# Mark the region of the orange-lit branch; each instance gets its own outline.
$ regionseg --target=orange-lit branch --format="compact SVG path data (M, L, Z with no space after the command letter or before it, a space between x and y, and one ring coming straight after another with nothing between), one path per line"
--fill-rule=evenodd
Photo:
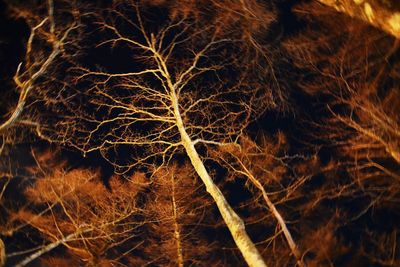
M20 92L18 101L16 106L7 120L0 125L0 133L4 133L8 129L14 125L19 119L25 107L27 100L35 86L35 82L47 72L49 68L54 62L56 57L62 53L63 46L69 36L70 32L74 30L78 27L77 23L73 22L60 32L56 32L56 28L54 16L54 5L53 0L48 0L48 13L47 17L43 19L36 25L31 27L31 31L26 46L25 62L20 63L14 76L14 80L16 87ZM41 55L37 51L33 51L33 43L39 34L41 36L37 38L46 37L45 41L51 45L51 52L44 57L39 57L35 54ZM46 24L50 24L49 29L44 29ZM26 69L21 73L22 68Z

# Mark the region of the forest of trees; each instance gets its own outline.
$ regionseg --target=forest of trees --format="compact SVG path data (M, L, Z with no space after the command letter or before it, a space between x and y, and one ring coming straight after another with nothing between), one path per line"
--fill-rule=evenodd
M400 8L395 2L375 0L310 1L224 0L105 0L89 1L71 0L9 1L0 2L0 70L2 83L0 105L0 266L351 266L400 266L400 40Z

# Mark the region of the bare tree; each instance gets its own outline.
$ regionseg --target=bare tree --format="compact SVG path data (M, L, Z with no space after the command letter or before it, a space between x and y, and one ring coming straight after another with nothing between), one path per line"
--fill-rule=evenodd
M144 208L147 228L143 254L145 255L142 264L150 262L157 265L194 266L221 265L221 260L215 257L217 251L219 251L217 240L208 241L209 237L204 234L204 230L209 230L210 226L214 227L212 219L214 210L211 199L205 193L199 180L194 177L191 166L174 166L161 168L154 174L154 178Z
M8 228L3 230L17 234L33 235L37 232L43 241L23 250L8 251L7 256L10 260L15 257L22 258L15 266L25 266L40 258L43 264L49 265L55 261L63 262L62 257L41 257L60 246L65 246L66 252L71 258L67 260L68 264L80 264L85 263L89 265L108 264L120 262L122 258L129 257L129 253L138 248L143 242L138 239L139 233L137 229L144 223L136 218L142 213L137 204L138 194L148 186L143 174L136 174L133 180L119 181L116 176L109 182L112 189L110 193L101 182L96 175L86 170L75 170L66 172L59 168L52 174L45 174L44 178L39 178L33 186L27 188L25 192L29 202L26 206L15 211L10 210Z
M49 107L50 113L39 112L37 117L29 121L37 127L37 134L43 138L75 147L85 153L98 151L113 164L118 172L125 173L132 168L166 164L181 151L190 159L192 165L216 203L239 249L250 266L265 266L264 262L245 230L245 225L229 204L214 182L201 157L202 151L207 145L234 142L250 122L270 107L276 105L275 99L281 96L270 87L275 83L266 47L260 42L255 42L256 35L248 32L260 29L264 18L273 18L264 7L254 2L226 2L224 6L212 1L208 2L216 11L206 5L198 6L193 2L179 9L168 9L168 5L161 6L170 14L162 16L152 5L139 4L133 1L115 1L109 8L89 13L85 18L90 38L75 39L70 48L71 57L61 62L43 82L34 108L43 102ZM111 67L92 60L105 51L103 47L109 47L115 51L124 52L130 62L112 62ZM257 57L261 50L265 56ZM95 42L95 47L87 42ZM77 51L85 55L79 57ZM223 17L219 15L228 10Z

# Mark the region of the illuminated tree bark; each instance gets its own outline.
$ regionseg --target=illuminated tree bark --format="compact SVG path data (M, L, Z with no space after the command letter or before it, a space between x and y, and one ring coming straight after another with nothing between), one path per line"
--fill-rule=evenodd
M213 198L217 205L222 216L230 231L235 242L249 266L266 266L261 256L253 243L245 231L245 226L242 220L231 207L220 190L215 184L207 171L196 150L193 143L182 124L181 119L178 112L177 118L178 122L177 125L182 137L183 146L184 146L193 166L197 173L204 183L207 191Z
M355 18L361 19L374 26L383 30L390 34L399 39L400 37L400 6L396 0L382 1L384 0L317 0L320 2L335 9L348 15Z

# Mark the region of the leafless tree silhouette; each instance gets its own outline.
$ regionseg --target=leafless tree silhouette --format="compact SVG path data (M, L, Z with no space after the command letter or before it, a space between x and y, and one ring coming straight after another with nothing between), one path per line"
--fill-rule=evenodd
M264 266L264 262L246 232L243 221L238 217L214 182L204 164L199 149L207 146L234 142L251 121L268 108L276 104L274 99L282 96L270 87L276 83L266 47L256 40L256 31L273 19L270 12L256 2L246 1L230 3L206 2L217 11L213 11L204 3L200 6L190 1L180 8L169 9L167 4L161 7L132 1L115 1L110 7L89 13L80 19L85 19L90 38L69 38L65 55L39 85L35 105L38 112L42 108L41 103L49 107L50 112L40 114L25 122L35 126L37 133L42 138L74 147L85 153L99 151L121 174L136 167L165 166L176 155L183 152L190 160L192 165L216 203L235 241L248 264L252 266ZM132 58L129 67L118 67L119 62L113 61L113 66L102 66L96 60L104 47L125 52L124 57ZM88 58L77 55L85 52L96 59L88 64ZM169 16L157 18L161 13L155 8L164 8Z

